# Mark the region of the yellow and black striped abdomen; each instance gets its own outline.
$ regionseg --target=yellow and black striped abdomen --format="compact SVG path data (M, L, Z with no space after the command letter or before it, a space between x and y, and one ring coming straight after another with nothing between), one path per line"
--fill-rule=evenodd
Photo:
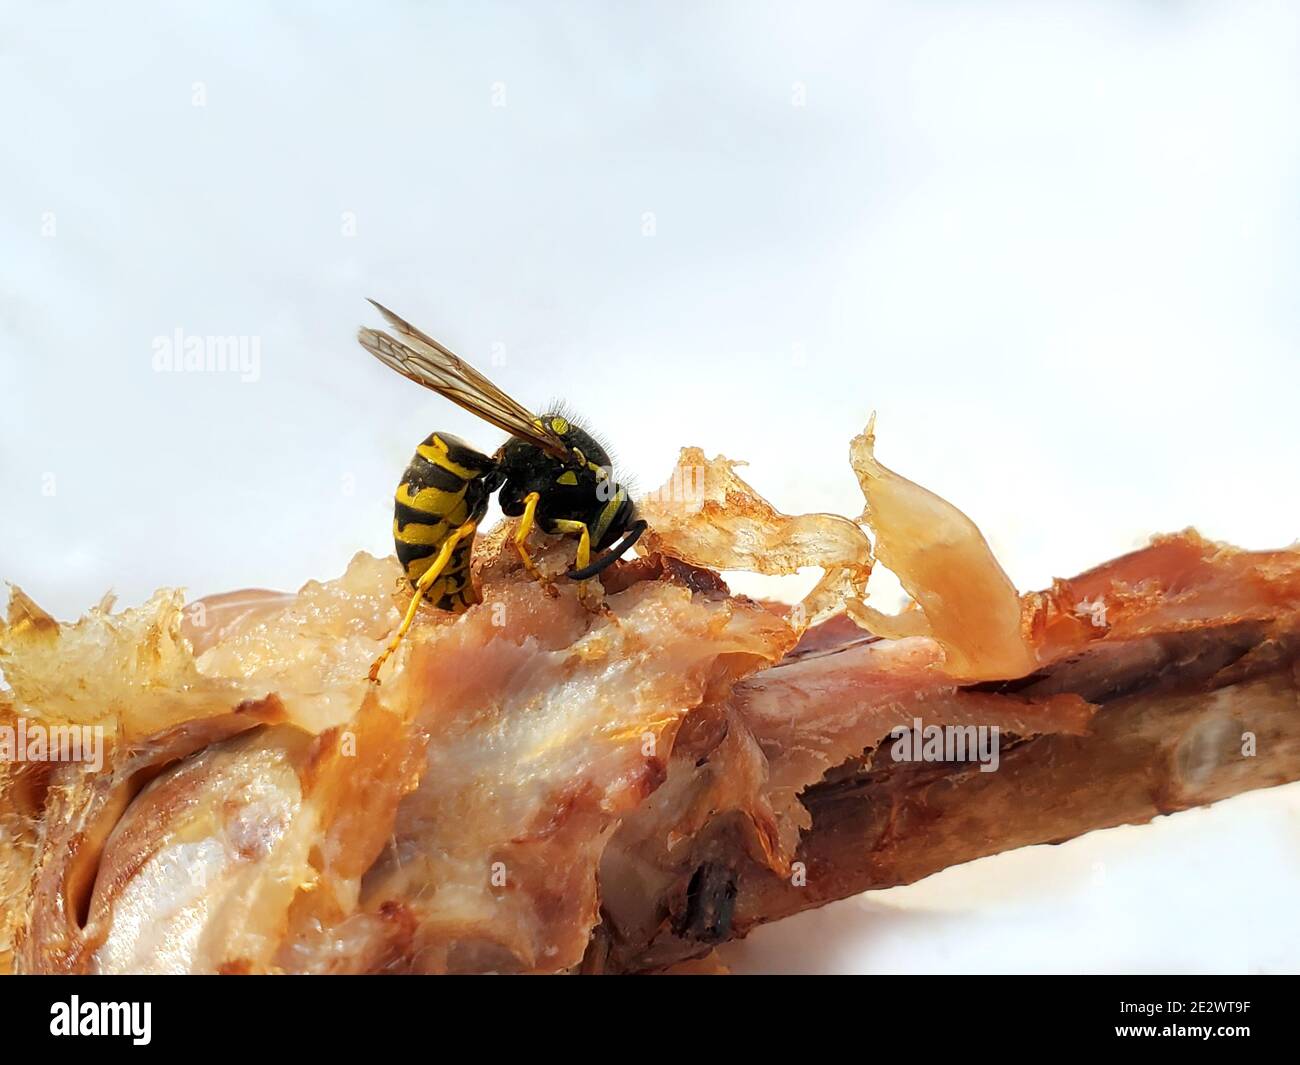
M412 585L426 572L445 540L467 521L478 522L485 512L492 487L487 481L496 471L496 462L450 434L433 433L420 445L403 475L395 496L394 531L396 553ZM458 612L477 600L470 569L473 539L472 535L458 543L446 568L426 592L426 599L437 608Z

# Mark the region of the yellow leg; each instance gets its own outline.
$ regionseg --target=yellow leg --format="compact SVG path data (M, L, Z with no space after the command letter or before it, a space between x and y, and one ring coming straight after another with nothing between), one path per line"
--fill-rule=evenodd
M535 514L540 497L537 492L531 492L525 498L525 506L514 536L514 544L522 562L529 574L536 580L545 582L545 578L537 568L525 546L525 542L535 523Z
M590 533L586 524L575 520L557 519L553 524L556 531L567 534L579 534L579 539L575 563L578 570L586 567L590 561ZM591 579L578 582L578 596L581 603L590 611L598 611L603 598L599 591L589 590Z
M564 519L558 519L552 523L557 531L568 534L579 534L579 542L577 551L575 568L582 569L589 565L590 559L590 533L586 524L582 522Z
M382 666L400 644L413 623L420 603L428 589L438 578L445 569L458 543L465 538L473 535L476 529L476 522L467 522L450 535L443 543L437 556L417 581L412 599L402 622L387 648L373 663L369 672L369 680L378 684L378 675Z

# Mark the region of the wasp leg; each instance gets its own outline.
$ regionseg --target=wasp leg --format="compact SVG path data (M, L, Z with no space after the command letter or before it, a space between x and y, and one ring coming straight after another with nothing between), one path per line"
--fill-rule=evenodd
M628 529L620 540L595 562L585 567L577 566L565 574L570 580L584 581L594 577L619 559L627 549L634 545L647 529L647 521L638 518Z
M577 570L585 569L590 564L590 532L586 524L577 520L557 519L553 523L553 527L559 532L567 534L579 534L579 539L576 558ZM599 593L590 591L588 581L581 581L578 586L578 596L584 606L593 611L599 611L602 604Z
M438 578L445 569L458 542L473 535L476 529L476 523L471 521L461 526L444 541L435 559L417 581L411 602L400 626L384 652L374 661L369 671L369 680L378 684L378 675L382 666L400 644L412 625L420 603L428 589Z
M588 566L590 558L590 533L586 523L565 519L556 519L553 523L554 528L564 534L579 534L580 537L576 557L576 569L581 570Z
M536 510L540 497L538 492L530 492L524 499L525 506L514 536L514 545L526 570L536 580L543 583L547 583L545 577L537 568L525 546L525 542L535 523Z

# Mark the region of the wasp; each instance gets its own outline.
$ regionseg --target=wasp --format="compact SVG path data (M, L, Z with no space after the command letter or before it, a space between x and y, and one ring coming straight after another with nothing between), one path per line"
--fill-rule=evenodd
M563 412L535 416L443 345L371 299L395 334L363 327L357 337L364 348L396 372L446 398L511 435L493 455L483 454L450 433L433 432L417 448L395 492L393 532L397 555L414 595L396 634L369 671L369 680L377 682L379 670L409 631L421 601L426 599L438 608L458 614L482 599L470 574L475 531L494 492L505 516L520 518L512 541L522 563L533 578L545 582L530 554L526 542L534 526L549 534L577 536L576 564L564 576L579 582L595 578L635 543L646 529L625 487L614 481L611 460L602 446Z

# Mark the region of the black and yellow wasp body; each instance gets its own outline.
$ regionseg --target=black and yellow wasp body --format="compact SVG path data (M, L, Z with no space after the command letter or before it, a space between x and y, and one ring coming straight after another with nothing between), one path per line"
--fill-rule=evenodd
M542 579L525 545L534 525L549 534L578 537L577 563L565 576L578 581L590 580L619 558L646 529L626 489L615 481L606 449L563 413L534 416L442 345L372 300L399 336L364 328L359 333L360 344L391 368L512 434L495 455L485 455L451 434L434 432L419 445L395 494L394 533L397 554L415 594L395 637L370 670L371 680L411 626L422 598L439 608L457 613L480 600L471 573L473 537L493 493L498 492L503 513L520 519L513 541L523 563L532 576ZM593 562L591 552L606 552Z
M602 446L564 414L552 413L537 420L557 435L577 458L571 462L561 461L527 441L514 436L499 451L499 471L503 477L499 500L504 514L513 518L527 515L530 496L537 495L536 522L548 534L577 534L580 538L578 568L567 573L571 579L588 579L617 559L634 540L622 544L617 553L607 554L596 564L589 564L589 551L604 552L634 527L638 537L645 523L638 524L635 507L626 489L612 479L610 459ZM590 543L581 543L585 531Z
M397 556L412 587L418 584L451 534L468 522L479 523L486 511L491 494L501 483L497 462L448 433L432 433L420 445L404 473L395 495L393 531ZM478 600L470 574L473 535L458 540L439 576L424 592L424 597L437 608L458 612Z

